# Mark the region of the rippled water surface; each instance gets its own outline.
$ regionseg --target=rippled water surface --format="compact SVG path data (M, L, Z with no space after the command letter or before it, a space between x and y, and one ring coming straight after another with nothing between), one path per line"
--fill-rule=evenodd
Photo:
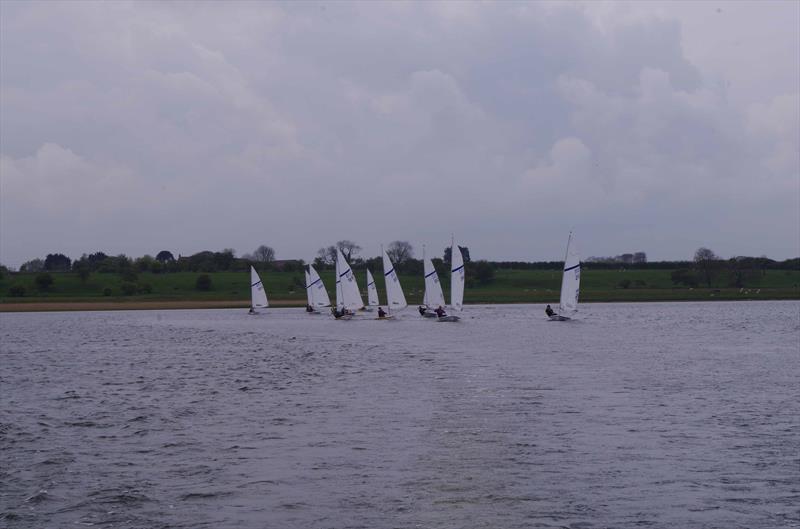
M546 322L541 306L468 306L461 323L445 324L419 318L410 310L395 321L338 321L292 309L276 309L252 318L242 310L0 314L0 525L25 528L101 526L109 527L364 528L664 527L753 528L800 527L800 302L584 305L579 322Z

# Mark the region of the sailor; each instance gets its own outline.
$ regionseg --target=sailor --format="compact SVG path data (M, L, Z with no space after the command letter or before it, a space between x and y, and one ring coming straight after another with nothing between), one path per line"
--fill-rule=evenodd
M249 314L256 314L256 313L253 307L250 307L249 312Z
M378 310L378 317L380 318L384 318L388 315L387 314L382 308L383 307L379 307Z
M446 316L446 313L442 306L438 306L438 307L435 311L435 312L439 318Z
M331 307L331 312L335 319L339 319L344 314L335 307Z
M555 315L555 311L553 310L549 304L546 307L545 311L548 317L553 317L551 316Z
M421 306L418 307L418 312L419 310L420 315L424 316L426 312L426 307L421 305Z
M310 305L307 305L306 308L306 312L310 313L314 312L314 308Z

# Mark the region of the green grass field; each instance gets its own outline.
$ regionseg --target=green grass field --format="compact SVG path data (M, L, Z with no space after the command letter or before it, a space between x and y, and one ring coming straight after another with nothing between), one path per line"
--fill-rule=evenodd
M5 274L0 281L0 303L14 303L56 301L100 301L119 300L176 301L249 300L249 274L245 272L227 272L211 273L212 288L201 292L194 287L199 273L182 272L167 274L139 273L137 285L149 285L150 292L125 296L122 289L123 281L119 275L94 273L83 283L75 273L53 273L54 283L46 292L36 288L35 274ZM584 270L582 274L581 301L650 301L736 299L800 299L800 271L769 270L745 289L725 287L726 277L722 275L712 289L675 287L670 280L671 270ZM468 284L465 295L465 303L495 303L554 302L558 300L561 277L561 270L498 270L493 281L486 285ZM262 276L269 299L290 301L302 306L306 300L302 272L263 272ZM401 282L410 305L421 303L423 292L423 277L401 275ZM321 275L333 300L334 272L324 270ZM25 288L24 297L11 297L8 290L13 284ZM384 295L382 274L378 273L376 279L382 299ZM363 271L356 273L365 298ZM443 278L443 286L447 298L449 279ZM621 288L620 283L623 279L631 282L629 288ZM111 295L103 295L106 288Z

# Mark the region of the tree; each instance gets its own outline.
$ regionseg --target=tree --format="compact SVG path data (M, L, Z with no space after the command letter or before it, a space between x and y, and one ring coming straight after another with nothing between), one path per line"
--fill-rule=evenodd
M482 285L486 285L492 282L494 278L494 269L490 263L484 260L475 262L473 269L473 272L478 282Z
M720 258L711 250L702 246L695 253L694 257L695 267L708 288L711 288L712 282L716 276L720 265Z
M35 279L36 284L38 289L42 291L47 291L51 287L54 282L52 275L46 272L38 274Z
M23 263L20 267L20 272L40 272L44 270L44 260L37 258Z
M71 259L64 255L59 253L54 254L48 254L45 259L44 264L44 269L50 271L69 271L71 266Z
M166 250L162 250L156 255L155 259L163 264L169 262L174 262L175 258L171 252Z
M470 255L468 247L464 247L458 246L461 251L464 262L467 263L471 262ZM451 261L451 255L452 251L451 247L447 247L444 251L443 261L449 266Z
M253 260L263 263L267 263L271 262L275 260L275 250L271 247L264 245L260 245L253 253Z
M358 245L352 241L348 240L341 240L336 243L336 247L340 250L348 261L348 262L363 249Z
M759 280L761 275L759 268L760 263L758 259L749 257L740 257L732 257L727 264L730 286L742 288L747 283L752 283Z
M331 246L325 247L319 249L317 253L317 257L314 261L315 266L333 266L336 261L336 246Z
M642 264L647 262L646 252L637 252L633 254L633 263L636 264Z
M89 277L91 271L87 262L83 260L76 261L73 265L73 271L76 272L82 283L85 284Z
M386 252L389 257L395 265L404 265L408 260L413 258L413 246L407 241L393 241L388 246Z

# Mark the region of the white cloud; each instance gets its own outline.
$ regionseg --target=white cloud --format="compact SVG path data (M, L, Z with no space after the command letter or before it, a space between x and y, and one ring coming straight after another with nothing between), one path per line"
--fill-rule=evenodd
M0 25L0 151L3 157L0 204L0 261L15 264L61 247L71 255L102 249L138 254L168 248L181 253L233 246L244 253L265 242L277 248L279 257L312 257L318 247L342 238L352 238L373 251L392 238L440 246L455 230L479 257L545 259L562 252L565 208L571 208L569 223L590 233L586 253L612 254L641 249L659 258L685 257L701 243L724 255L765 253L782 258L798 254L798 133L797 28L784 22L798 10L795 4L773 4L771 9L737 4L718 13L715 4L634 3L518 4L442 3L165 4L128 2L103 3L4 4ZM758 235L769 224L771 243ZM725 22L702 26L700 18ZM33 241L22 226L39 234Z

